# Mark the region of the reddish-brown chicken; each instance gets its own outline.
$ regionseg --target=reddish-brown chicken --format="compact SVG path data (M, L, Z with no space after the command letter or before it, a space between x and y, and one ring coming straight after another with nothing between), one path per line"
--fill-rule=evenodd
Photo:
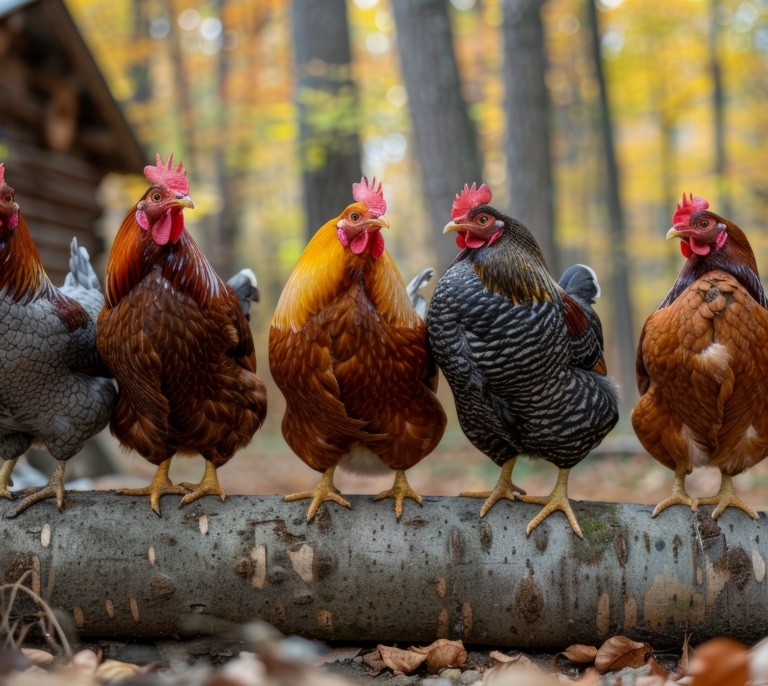
M686 263L659 309L648 318L642 331L637 358L637 381L641 396L632 414L632 424L642 444L653 457L676 473L672 494L656 506L653 517L674 503L688 505L695 511L698 504L717 504L712 515L716 519L728 506L738 507L756 519L755 511L735 495L732 478L768 456L768 302L759 278L755 257L747 238L738 226L710 211L707 200L684 196L676 211L667 238L679 237ZM698 466L713 466L721 471L721 486L716 496L694 499L685 489L685 476Z
M188 180L181 164L172 168L172 154L165 165L158 154L156 166L145 167L145 176L152 184L137 205L129 211L116 236L107 264L104 308L98 318L97 349L119 384L118 399L109 428L125 447L133 449L159 468L148 488L122 491L131 495L150 495L151 508L160 514L159 499L165 493L183 494L182 505L210 493L225 497L215 471L248 443L266 415L265 386L256 374L256 360L250 328L235 291L220 279L184 226L183 209L194 206L188 194ZM205 460L205 476L199 484L172 484L167 474L173 454L190 455L200 453Z
M388 226L381 187L364 180L353 186L354 203L319 229L301 256L280 297L270 330L269 355L271 372L287 403L282 428L287 443L307 465L324 474L316 489L287 496L288 501L312 497L306 518L311 521L321 503L329 499L350 508L332 482L336 466L362 472L391 469L396 471L393 489L378 494L377 498L394 497L396 517L400 518L405 497L422 502L407 482L405 472L435 448L443 434L447 417L434 393L437 382L436 370L427 351L425 323L415 310L396 265L385 250L381 229Z

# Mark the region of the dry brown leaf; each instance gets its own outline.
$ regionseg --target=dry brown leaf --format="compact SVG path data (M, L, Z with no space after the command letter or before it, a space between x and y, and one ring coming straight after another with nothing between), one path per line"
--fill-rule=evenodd
M517 662L521 663L527 667L532 665L538 669L538 667L532 663L522 652L511 656L498 651L490 651L489 657L499 663L508 663Z
M689 640L689 636L686 632L680 658L674 672L670 676L671 680L675 681L682 677L687 676L690 662L693 655L693 652L690 647Z
M416 670L426 659L426 655L407 650L403 650L398 648L379 645L377 647L381 657L386 666L394 671L409 674Z
M586 664L594 662L598 649L594 646L590 646L582 644L575 644L570 646L563 651L555 655L553 659L553 669L556 673L559 672L559 659L562 657L572 662L579 664Z
M696 649L689 665L688 675L692 677L691 682L692 686L744 686L749 678L748 668L749 654L747 645L729 638L719 637L707 641Z
M426 655L426 665L429 673L436 674L441 670L450 667L458 667L464 664L467 659L467 652L461 640L454 641L442 638L425 647L420 647L412 646L408 650L421 654Z
M660 676L667 680L669 676L669 672L661 665L652 656L648 659L647 663L650 667L649 676Z
M371 674L372 676L376 676L387 666L381 658L380 651L377 649L363 655L362 659L365 664L373 670Z
M137 665L110 659L107 659L96 668L94 676L101 681L106 683L115 682L135 676L144 672L142 668Z
M634 668L642 667L646 662L647 658L653 651L647 643L636 642L624 636L616 636L606 640L599 649L595 658L595 668L602 673L622 669L627 667Z

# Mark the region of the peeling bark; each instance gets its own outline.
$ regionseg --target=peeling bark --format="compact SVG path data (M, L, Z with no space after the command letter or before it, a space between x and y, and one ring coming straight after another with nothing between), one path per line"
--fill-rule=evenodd
M5 519L15 504L0 499L0 573L5 584L32 570L30 584L54 607L71 615L81 637L120 638L178 637L217 633L255 618L266 620L285 633L326 640L425 643L443 636L470 644L558 649L574 643L596 644L618 633L659 647L681 644L686 633L694 643L723 634L749 643L768 635L767 518L762 512L757 522L730 508L714 523L709 506L695 513L684 507L673 507L651 520L652 506L574 501L574 509L585 536L580 541L560 515L552 515L527 538L524 529L539 507L521 502L497 504L482 521L476 499L425 496L423 509L408 500L401 521L396 523L392 507L365 496L351 496L352 511L325 502L311 525L305 522L306 502L285 503L280 496L229 496L225 503L210 497L176 510L177 496L164 496L162 519L150 511L147 499L92 492L68 492L67 508L59 514L51 500L37 505L14 519Z

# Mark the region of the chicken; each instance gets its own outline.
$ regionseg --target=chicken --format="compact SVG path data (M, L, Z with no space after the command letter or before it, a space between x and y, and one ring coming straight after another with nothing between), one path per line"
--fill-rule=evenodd
M480 511L481 518L502 498L545 505L527 527L528 535L553 511L562 510L577 536L583 536L566 494L569 471L597 446L618 421L617 385L605 375L601 324L591 305L600 292L593 270L579 264L568 269L558 285L549 273L541 251L531 233L522 224L489 206L493 195L487 185L471 185L456 196L445 232L458 232L456 240L461 252L438 282L428 308L427 324L430 347L452 390L461 427L470 442L503 469L494 490L460 495L487 498ZM512 483L512 471L519 455L542 458L559 468L557 483L549 497L531 497Z
M311 521L326 499L350 508L332 482L336 467L367 474L395 469L394 487L377 495L376 499L394 497L396 518L401 517L405 497L422 504L421 498L410 486L404 473L438 446L447 420L436 394L437 374L427 350L425 323L412 304L399 271L385 249L380 229L388 227L381 185L364 179L353 187L354 203L320 228L304 250L281 295L269 331L269 359L272 376L285 397L286 409L281 429L288 444L307 465L324 474L315 490L287 495L286 501L311 498L306 520Z
M0 275L0 457L5 461L0 469L0 496L10 498L11 472L18 458L32 445L45 447L58 463L47 486L23 499L12 514L18 514L36 502L55 497L59 511L63 506L65 494L64 479L66 461L80 451L86 441L107 425L116 395L114 383L104 376L95 375L99 365L96 349L96 319L103 303L103 293L86 251L74 238L71 245L70 270L61 289L56 287L48 279L26 223L15 200L14 190L6 183L4 165L0 163L0 262L4 266Z
M109 428L125 448L133 449L158 468L148 488L122 490L123 495L149 495L151 508L159 515L162 494L182 494L181 506L208 494L226 498L216 472L239 449L247 445L265 418L267 405L265 385L257 375L253 339L238 294L220 279L185 228L183 210L194 206L188 194L188 179L181 163L173 169L171 154L165 165L158 154L156 164L143 170L151 186L138 203L128 212L114 240L106 268L105 303L98 320L97 346L102 358L118 382L119 394ZM205 473L200 483L173 484L168 475L172 456L200 454L205 459ZM247 292L256 285L237 277Z
M698 504L717 504L711 516L716 519L728 506L740 508L756 520L756 512L735 495L732 478L768 456L768 302L759 277L754 253L743 231L734 224L710 211L706 199L682 196L666 238L680 238L685 263L675 283L659 307L645 322L638 347L636 365L640 397L630 417L638 438L650 455L675 473L673 493L654 508L653 517L673 504L685 504L696 510ZM715 466L721 471L721 485L717 495L694 500L685 489L685 477L698 466Z

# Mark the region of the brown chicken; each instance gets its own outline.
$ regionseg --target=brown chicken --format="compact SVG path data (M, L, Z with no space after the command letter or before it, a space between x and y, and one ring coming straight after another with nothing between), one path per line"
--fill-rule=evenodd
M759 277L755 258L746 236L738 226L708 210L707 200L682 196L666 238L680 237L682 251L687 260L674 285L656 312L649 317L643 328L637 354L637 381L641 396L632 414L632 424L643 446L653 457L676 473L672 494L656 506L653 517L673 504L684 504L696 511L698 504L717 504L712 515L716 519L728 506L740 508L756 519L755 511L735 495L732 478L768 456L768 303ZM715 466L721 471L721 486L716 496L694 499L685 490L685 477L698 466Z
M391 469L396 471L393 488L379 494L376 499L393 497L397 519L401 516L405 497L421 503L421 497L411 489L404 473L436 447L444 432L446 417L436 396L437 372L428 353L425 324L412 305L400 273L385 249L381 229L388 226L381 187L364 179L353 187L354 203L319 229L306 247L286 285L277 306L269 335L269 358L272 375L287 400L282 427L285 440L306 464L324 475L314 490L286 496L288 501L312 497L306 519L311 522L320 504L329 499L350 508L332 482L336 466L364 473Z
M148 488L124 490L129 495L150 495L151 509L160 514L159 498L166 493L183 494L182 506L210 493L225 497L215 471L249 442L266 415L266 390L256 371L256 359L249 325L234 289L219 278L184 225L183 208L193 207L183 166L172 167L172 154L165 165L158 154L156 166L145 167L145 176L152 185L137 204L129 211L116 236L107 264L104 307L98 318L97 349L119 384L118 400L109 427L124 447L133 449L159 468ZM173 454L190 455L200 453L205 460L205 475L199 484L173 484L167 475Z

